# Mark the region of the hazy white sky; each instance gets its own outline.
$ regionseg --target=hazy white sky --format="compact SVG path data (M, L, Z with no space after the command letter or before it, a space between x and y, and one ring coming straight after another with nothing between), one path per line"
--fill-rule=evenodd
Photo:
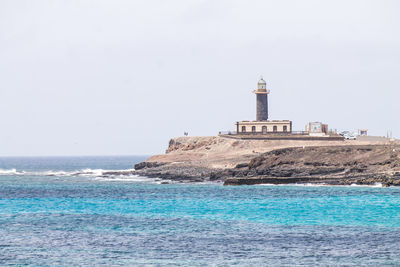
M391 129L395 138L400 136L400 15L400 1L336 0L332 1L310 0L241 0L107 0L47 0L0 0L0 155L77 155L148 154L164 152L169 139L186 131L191 135L216 135L219 130L234 130L234 121L255 119L255 97L252 93L261 74L266 81L271 92L269 100L271 119L289 119L293 121L295 130L302 130L308 121L324 121L332 128L353 130L360 128L369 129L370 134L384 135Z

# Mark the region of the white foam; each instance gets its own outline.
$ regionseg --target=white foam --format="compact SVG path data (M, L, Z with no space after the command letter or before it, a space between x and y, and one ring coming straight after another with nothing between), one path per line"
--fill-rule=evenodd
M53 171L49 170L51 171L37 172L28 172L25 174L30 175L47 176L68 176L68 172L64 171Z
M265 186L295 186L312 187L316 187L329 186L329 185L322 183L315 184L311 183L294 183L290 184L258 184L256 185Z
M257 186L295 186L314 187L332 187L330 186L338 187L375 187L379 188L384 186L380 183L376 183L372 185L362 185L358 184L344 185L334 185L322 183L298 183L294 184L257 184Z
M0 175L20 175L24 173L25 172L18 172L15 168L13 169L7 169L9 170L0 169Z
M382 183L374 183L376 184L371 187L383 187Z
M99 169L95 169L85 168L87 169L69 171L59 170L55 170L37 171L39 172L33 171L18 171L15 169L9 169L5 170L0 168L0 175L10 175L41 176L81 176L94 177L107 175L105 176L124 176L128 175L133 171L132 169L124 170L111 170Z
M328 186L327 184L323 183L303 183L305 184L300 183L299 184L295 184L296 186L300 186L315 187L319 187Z
M372 185L368 185L354 184L349 185L352 187L383 187L382 183L378 183L378 182Z
M154 183L158 184L160 183L160 179L156 178L149 178L141 176L135 175L128 175L124 176L104 176L94 177L94 180L99 181L109 181L128 182L139 182Z
M108 170L98 169L91 169L87 168L87 169L78 170L76 171L72 171L67 173L67 176L99 176L104 175L102 174Z
M17 171L16 169L12 169L6 170L0 169L0 175L17 176L38 176L61 177L84 177L88 179L92 179L96 181L104 181L127 182L149 183L156 184L180 184L180 181L167 180L159 178L152 178L140 176L132 174L135 169L113 170L100 169L96 169L84 168L86 169L68 171L62 170L29 171ZM193 184L215 184L219 182L203 181L205 182L198 182Z

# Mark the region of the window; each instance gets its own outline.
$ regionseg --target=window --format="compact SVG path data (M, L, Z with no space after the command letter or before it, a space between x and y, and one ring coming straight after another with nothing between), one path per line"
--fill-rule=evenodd
M255 133L256 131L256 126L252 126L252 132Z
M242 132L246 132L246 126L242 126Z
M287 125L283 126L283 132L287 132L287 126L285 126Z
M262 126L262 132L263 134L267 134L267 126Z
M277 132L278 131L277 126L273 126L273 132Z

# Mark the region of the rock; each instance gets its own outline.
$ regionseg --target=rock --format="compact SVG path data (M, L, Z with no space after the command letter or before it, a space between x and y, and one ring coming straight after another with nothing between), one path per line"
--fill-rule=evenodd
M237 164L235 168L238 169L244 168L248 168L249 167L249 163L239 163L241 164Z
M141 162L139 163L134 165L134 169L136 170L140 170L146 168L153 168L165 165L165 163L157 162Z

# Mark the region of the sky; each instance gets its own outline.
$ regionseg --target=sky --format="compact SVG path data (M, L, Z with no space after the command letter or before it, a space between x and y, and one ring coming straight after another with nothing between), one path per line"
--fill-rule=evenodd
M400 2L395 0L337 0L331 1L309 0L119 0L0 0L0 156L97 155L150 155L164 152L170 138L181 136L185 130L191 136L217 135L219 131L234 130L234 121L255 119L255 95L251 93L256 88L258 79L263 76L271 93L269 97L270 120L292 119L294 130L303 130L306 122L321 121L333 129L346 130L368 129L370 135L384 136L390 130L395 138L400 137L400 15Z

